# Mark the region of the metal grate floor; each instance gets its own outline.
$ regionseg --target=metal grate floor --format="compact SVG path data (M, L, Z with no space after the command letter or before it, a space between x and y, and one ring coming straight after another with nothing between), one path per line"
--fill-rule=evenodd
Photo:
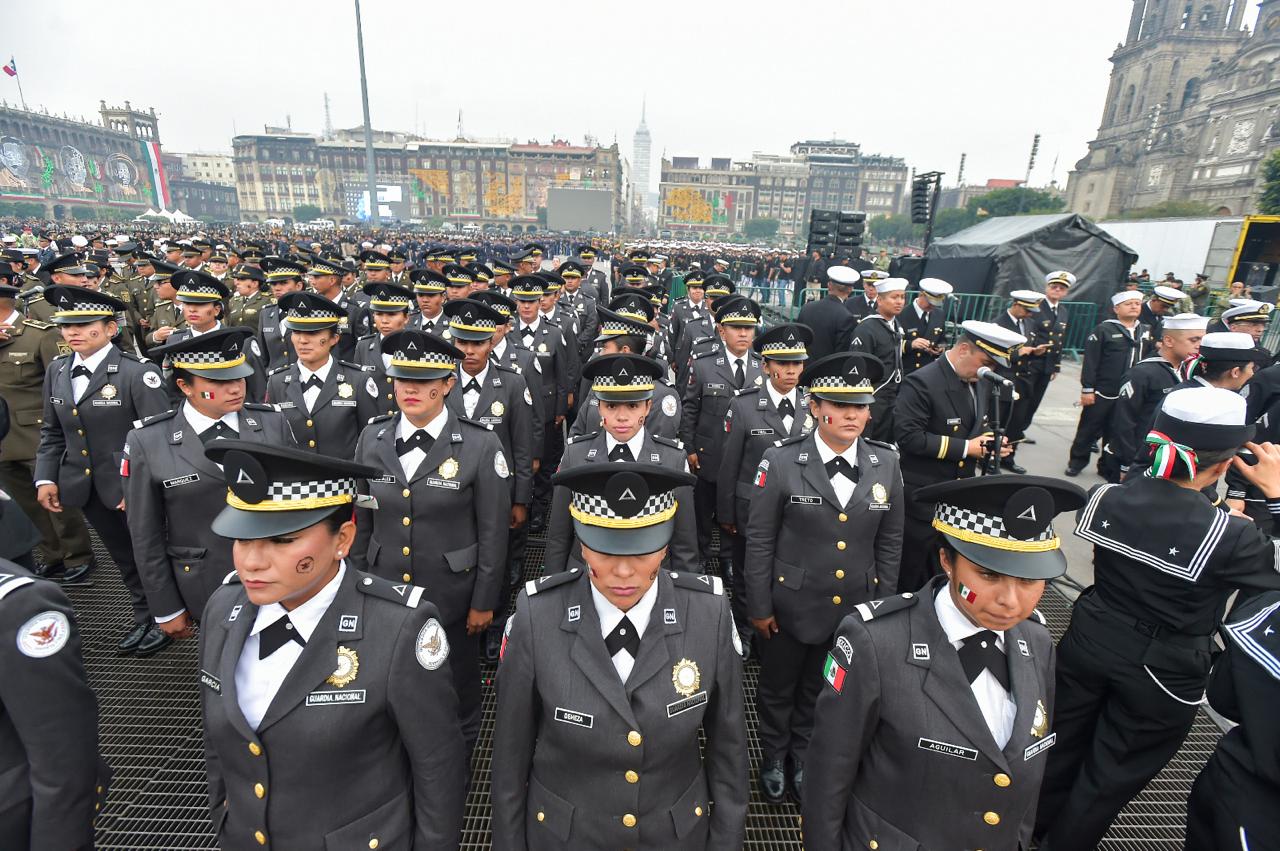
M94 539L98 566L87 585L67 589L79 615L90 682L100 699L100 748L115 772L110 795L98 821L97 846L105 851L178 851L217 848L208 824L197 681L197 643L194 639L173 645L151 661L114 656L114 644L131 623L127 597L107 553ZM1182 849L1185 824L1185 804L1191 785L1221 734L1215 724L1201 711L1184 746L1166 768L1120 816L1101 847L1107 851ZM752 784L745 848L749 851L802 851L797 808L790 804L774 806L762 802L753 778L761 756L756 730L755 692L759 666L753 661L747 664L744 680ZM484 669L483 722L473 760L473 780L466 807L461 847L468 850L489 848L489 774L495 701L492 666ZM1070 619L1070 600L1051 586L1040 607L1057 639ZM543 539L530 537L526 555L525 577L537 576L543 552Z

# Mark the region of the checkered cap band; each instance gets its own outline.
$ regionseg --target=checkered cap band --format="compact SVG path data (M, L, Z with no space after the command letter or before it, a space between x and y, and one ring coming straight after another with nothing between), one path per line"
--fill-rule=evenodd
M749 324L753 325L758 324L758 320L756 316L748 310L743 312L733 312L727 313L718 319L718 322L722 324Z
M100 303L89 301L91 302L75 302L68 308L59 309L56 314L60 316L79 315L91 315L114 316L114 311L108 306Z
M292 482L273 482L269 485L267 495L261 502L253 503L245 502L228 488L227 505L249 511L292 511L340 505L352 502L356 495L355 479L344 479Z
M449 327L461 330L481 332L495 330L495 324L493 320L485 318L478 318L466 323L462 322L459 317L455 316L449 321Z
M447 281L451 284L456 285L468 285L472 283L472 278L462 275L453 274L446 277Z
M781 341L763 344L761 348L761 354L766 357L779 354L801 354L808 353L805 344L801 341Z
M392 295L390 298L382 299L370 299L370 305L376 307L385 307L408 310L410 303L409 299Z
M396 351L392 357L392 365L417 368L453 370L456 365L454 359L445 353L432 351L424 352L420 357L410 358L405 351Z
M936 505L933 527L944 533L960 539L1000 549L1030 552L1041 552L1059 549L1060 541L1051 524L1032 539L1017 538L1008 532L1001 517L979 513L969 509L940 502Z
M512 294L518 296L543 295L545 291L545 287L529 287L526 285L521 285L520 287L512 289Z
M180 298L193 298L213 300L221 300L222 297L218 290L210 285L195 283L184 286L183 289L177 291L176 295Z
M304 312L295 307L286 312L286 319L299 319L309 321L335 320L339 318L339 314L331 309L320 306L312 307L308 304L308 309Z
M336 275L340 276L346 273L338 263L323 260L313 263L309 271L310 275Z
M445 285L436 281L428 280L414 283L413 288L416 293L431 294L436 294L443 293L446 289Z
M655 386L651 377L643 374L639 374L633 377L642 383L620 383L614 375L602 375L593 379L592 390L637 390L652 390Z
M635 335L643 332L625 323L608 320L600 324L599 334L603 336ZM642 318L637 317L637 321L644 322Z
M572 495L570 510L572 518L588 525L612 528L642 528L656 525L670 519L675 514L677 503L675 491L667 491L650 495L639 512L633 516L627 517L616 514L609 506L604 496L574 491Z
M829 375L815 378L810 386L810 390L863 390L870 392L875 389L873 384L865 379L857 385L852 385L847 382L842 375Z

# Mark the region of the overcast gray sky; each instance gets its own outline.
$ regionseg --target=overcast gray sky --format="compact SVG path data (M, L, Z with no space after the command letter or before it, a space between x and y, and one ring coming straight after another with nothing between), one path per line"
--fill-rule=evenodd
M1110 66L1107 58L1124 37L1132 4L1122 0L881 0L730 2L715 0L554 0L540 3L491 0L445 3L362 0L373 125L453 139L460 108L467 136L580 141L588 132L607 145L616 137L627 157L644 96L653 140L655 186L660 153L748 158L753 151L784 153L795 140L840 138L861 143L864 152L898 155L919 170L942 170L953 185L961 153L967 153L966 182L1023 177L1034 133L1043 134L1032 184L1046 184L1052 174L1062 183L1099 125ZM362 121L352 0L167 2L42 0L9 6L1 51L16 57L28 104L95 118L99 99L157 109L166 151L229 151L232 133L261 132L264 123L318 133L323 127L323 92L329 93L335 127L356 126ZM0 97L17 102L15 82L0 75Z

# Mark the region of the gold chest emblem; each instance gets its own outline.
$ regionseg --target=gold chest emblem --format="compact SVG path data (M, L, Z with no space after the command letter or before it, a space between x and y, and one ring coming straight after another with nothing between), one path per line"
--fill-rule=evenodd
M549 352L546 343L540 343L538 346L538 352L543 353Z
M327 677L326 682L336 687L344 687L354 681L357 677L359 665L358 655L355 650L340 645L337 650L337 664L333 673Z
M876 503L886 503L888 500L888 495L884 486L881 483L877 482L873 484L872 491L872 500Z
M338 385L337 392L340 397L344 399L348 399L352 397L354 391L351 385L345 382Z
M1038 699L1034 715L1031 735L1041 739L1048 732L1049 726L1047 712L1042 700Z
M500 417L505 413L505 407L501 401L494 400L490 407L490 411L493 416Z
M100 393L101 397L108 400L114 399L118 394L117 388L111 384L107 384L101 389Z
M673 668L672 679L675 690L683 697L688 697L694 694L700 687L700 672L696 663L683 657Z
M455 478L459 471L459 463L453 458L449 458L442 462L438 469L438 473L441 478L447 480Z

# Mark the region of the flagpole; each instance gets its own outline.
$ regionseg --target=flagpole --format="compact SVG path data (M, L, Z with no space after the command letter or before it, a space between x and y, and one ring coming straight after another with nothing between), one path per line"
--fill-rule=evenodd
M18 87L22 104L23 110L28 112L20 80L20 75L17 70L16 61L15 57L11 56L11 66L14 70L14 77Z

